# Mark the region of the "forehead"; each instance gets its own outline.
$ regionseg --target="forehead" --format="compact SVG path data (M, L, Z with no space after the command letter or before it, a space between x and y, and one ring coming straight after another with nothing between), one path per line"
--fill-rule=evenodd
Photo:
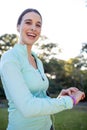
M27 13L23 16L22 21L23 21L27 20L25 19L34 20L41 23L42 21L40 15L34 12L29 12Z

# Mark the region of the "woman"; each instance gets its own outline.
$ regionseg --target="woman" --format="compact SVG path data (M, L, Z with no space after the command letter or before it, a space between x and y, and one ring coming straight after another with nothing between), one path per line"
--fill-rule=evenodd
M1 58L0 69L1 77L3 85L8 101L9 108L8 109L9 114L8 125L7 130L51 130L52 128L52 122L50 116L51 115L58 112L68 109L70 109L82 99L85 97L85 94L74 87L68 88L70 89L62 90L61 92L57 98L51 98L47 96L46 92L48 88L49 84L49 82L44 72L43 66L42 62L38 58L32 50L32 48L33 44L37 41L41 33L42 22L42 18L40 13L35 9L25 9L27 10L23 11L18 20L17 25L17 29L20 35L19 40L19 42L10 50L9 50L3 54Z

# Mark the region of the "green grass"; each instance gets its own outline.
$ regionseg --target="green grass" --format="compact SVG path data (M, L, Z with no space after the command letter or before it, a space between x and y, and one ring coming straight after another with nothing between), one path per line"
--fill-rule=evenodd
M87 130L87 106L77 106L77 107L71 110L61 112L55 115L54 116L54 122L55 130Z
M0 108L0 130L6 130L7 122L7 120L8 116L7 118L8 114L7 113L7 109L5 108Z
M55 114L53 119L54 119L55 130L87 130L87 106L77 106L71 110L63 111L59 113ZM6 130L7 122L7 115L8 117L7 112L7 108L0 108L0 130Z

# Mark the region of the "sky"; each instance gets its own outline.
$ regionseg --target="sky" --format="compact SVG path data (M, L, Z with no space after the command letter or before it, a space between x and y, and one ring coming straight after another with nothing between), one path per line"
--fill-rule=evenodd
M61 59L68 60L69 58L73 58L75 57L79 54L82 47L82 43L87 42L87 5L86 7L87 1L85 0L13 0L15 1L9 0L4 0L0 2L0 35L2 35L6 33L10 34L15 33L13 34L18 34L18 32L16 30L16 26L17 20L22 11L26 9L27 8L34 8L38 9L42 16L43 20L42 33L40 34L47 36L49 40L50 41L54 43L58 43L59 47L62 49L62 53L57 57Z

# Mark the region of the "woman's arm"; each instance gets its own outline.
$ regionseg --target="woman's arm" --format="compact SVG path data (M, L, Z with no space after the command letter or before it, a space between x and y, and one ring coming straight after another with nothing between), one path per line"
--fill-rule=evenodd
M55 98L38 98L32 95L27 86L24 79L20 69L20 65L15 61L5 62L1 61L1 76L2 82L4 86L4 88L8 94L9 94L11 99L14 103L17 110L18 109L25 117L36 116L47 115L56 113L62 111L66 109L71 109L73 107L73 103L71 98L69 96L65 96L59 99Z

